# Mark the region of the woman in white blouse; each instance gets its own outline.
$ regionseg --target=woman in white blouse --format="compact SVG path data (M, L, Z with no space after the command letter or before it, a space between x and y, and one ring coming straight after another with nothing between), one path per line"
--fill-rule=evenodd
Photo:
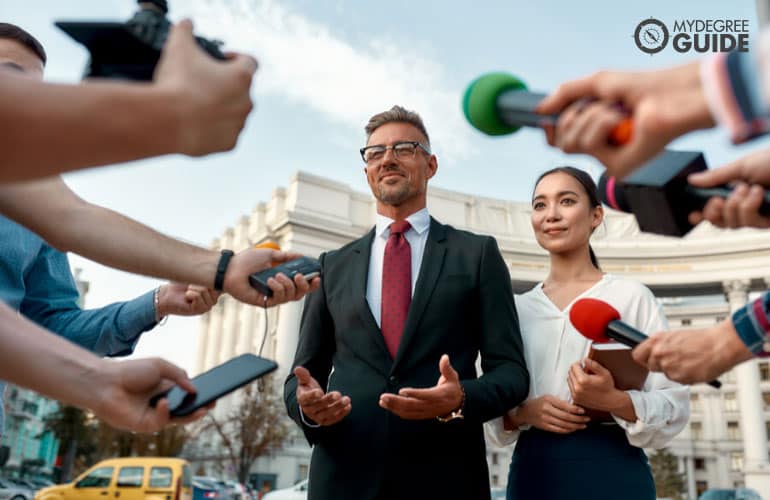
M662 448L683 429L689 418L689 389L666 379L662 374L650 374L641 391L621 391L615 388L612 375L595 361L586 359L591 344L569 322L569 309L578 298L591 297L607 302L620 312L623 321L649 334L667 329L664 316L652 293L643 285L635 281L603 273L589 244L590 235L603 220L603 210L596 194L596 185L587 173L571 167L559 167L543 174L538 180L533 194L531 222L538 242L550 254L550 269L547 278L527 293L516 296L516 305L531 382L528 399L501 418L490 423L491 437L502 446L517 441L510 470L507 496L508 500L589 499L655 500L655 487L643 447ZM612 417L612 422L591 422L583 407L608 411Z

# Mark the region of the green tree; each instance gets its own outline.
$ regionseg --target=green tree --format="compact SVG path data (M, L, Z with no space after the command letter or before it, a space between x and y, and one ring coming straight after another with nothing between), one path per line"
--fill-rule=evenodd
M141 434L115 429L100 421L97 432L99 444L98 454L100 458L134 456L153 456L174 457L180 454L189 436L187 430L181 426L168 426L155 433L149 434Z
M664 448L653 453L649 458L651 468L655 483L657 497L664 498L670 498L676 500L681 500L682 496L685 491L685 474L678 472L677 457Z
M95 421L90 414L76 407L60 404L58 410L44 418L44 429L53 433L60 443L60 449L63 454L60 481L67 482L71 480L76 462L80 462L81 466L88 466L92 462L91 458L96 449L95 432Z

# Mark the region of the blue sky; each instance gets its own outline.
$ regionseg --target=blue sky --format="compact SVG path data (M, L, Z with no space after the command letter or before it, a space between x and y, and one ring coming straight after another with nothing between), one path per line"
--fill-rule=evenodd
M170 0L171 18L192 17L199 34L223 40L226 48L250 52L261 64L251 91L257 105L235 151L197 160L174 156L66 175L66 182L83 198L108 207L185 240L205 245L261 201L267 201L275 187L284 186L298 169L321 175L368 192L357 150L364 142L363 125L368 117L397 103L422 113L439 160L439 172L431 183L440 187L484 196L521 201L527 200L537 174L553 166L567 163L598 172L601 168L589 157L563 155L547 147L541 132L526 130L505 138L485 138L465 123L459 105L468 82L488 71L508 71L525 81L532 90L547 91L562 81L604 68L658 68L691 60L699 54L681 54L669 49L650 57L636 48L632 36L639 21L652 16L670 25L681 19L749 19L753 33L757 25L754 1L652 0L643 2L595 1L511 1L408 1L370 2L359 0ZM55 19L124 20L135 10L134 0L36 0L2 1L2 19L24 26L41 40L49 54L48 81L77 82L86 63L87 52L52 26ZM136 355L160 355L191 369L194 363L198 323L192 319L173 319L141 340ZM92 307L135 296L159 282L112 271L78 257L70 258L92 284L86 305ZM738 147L730 146L723 131L692 134L674 144L677 148L702 150L713 167L769 143L765 140Z

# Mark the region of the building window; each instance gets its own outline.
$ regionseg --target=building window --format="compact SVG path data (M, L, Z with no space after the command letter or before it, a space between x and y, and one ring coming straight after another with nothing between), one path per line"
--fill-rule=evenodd
M738 422L732 421L727 422L727 433L728 439L733 440L741 440L741 435L740 430Z
M725 319L725 317L723 316L717 316L715 320L717 322L715 323L720 323L724 321Z
M699 394L693 393L691 393L690 398L690 407L691 411L701 411L700 399Z
M738 402L736 398L736 393L724 393L724 405L725 411L734 412L738 411Z
M737 452L731 452L730 455L730 470L738 472L742 471L743 465L743 457L741 453Z
M298 468L299 480L303 480L307 479L308 475L309 468L307 464L300 464Z
M689 318L685 318L681 320L681 326L689 326L692 324L692 320Z
M499 486L499 479L498 475L494 474L496 475L492 475L492 486Z
M770 363L766 362L761 362L758 364L759 370L760 378L762 381L766 381L770 380Z
M770 392L763 392L762 395L763 400L764 404L764 409L766 410L770 410Z
M492 453L491 459L492 465L498 465L498 454L496 453Z
M696 440L700 440L703 438L702 433L702 422L690 422L691 439ZM696 459L696 465L698 460Z
M695 457L694 460L694 466L695 470L706 470L705 459L700 457Z

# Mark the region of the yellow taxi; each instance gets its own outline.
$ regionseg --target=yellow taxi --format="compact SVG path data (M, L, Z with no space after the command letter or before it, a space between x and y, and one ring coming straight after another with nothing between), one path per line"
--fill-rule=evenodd
M160 457L124 457L101 461L82 474L71 483L53 486L38 491L34 498L38 500L60 500L73 499L92 500L96 499L145 500L192 500L192 476L188 462L184 459Z

